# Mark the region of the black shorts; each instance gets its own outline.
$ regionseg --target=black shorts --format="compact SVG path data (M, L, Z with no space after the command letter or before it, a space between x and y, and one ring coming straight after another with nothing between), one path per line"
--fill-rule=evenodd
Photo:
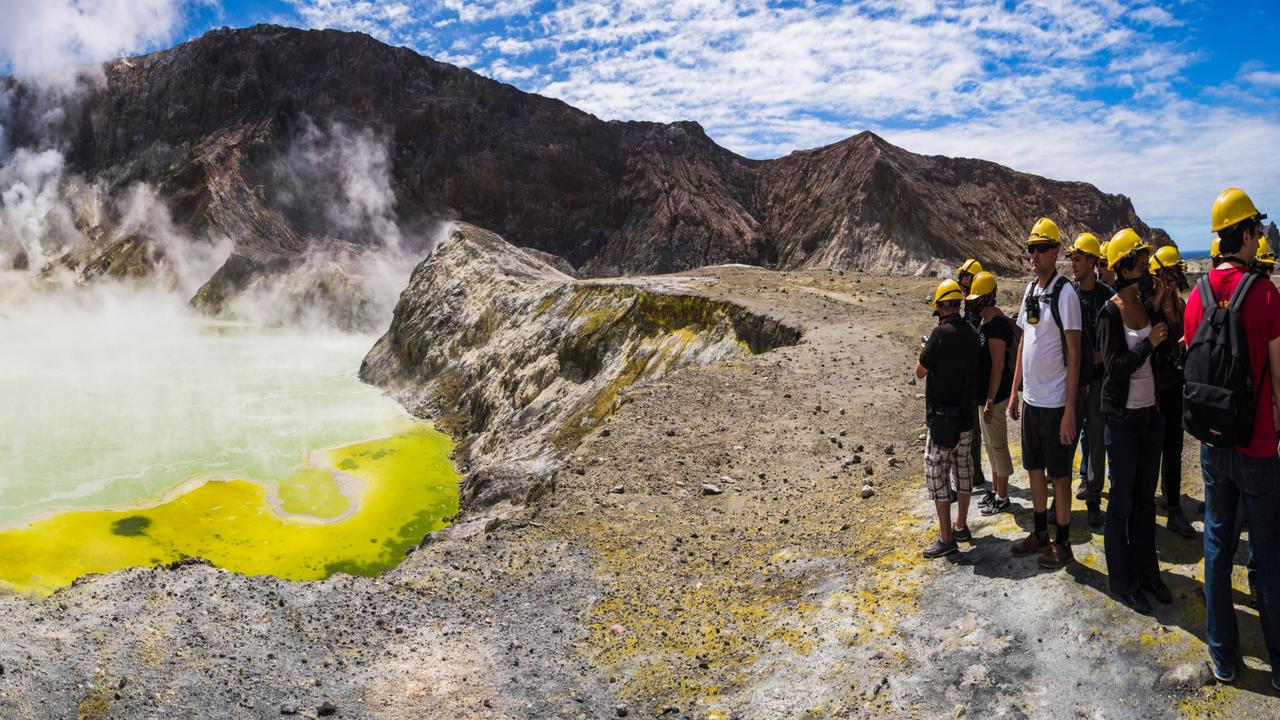
M1044 470L1050 479L1070 478L1079 432L1079 424L1070 444L1064 445L1060 440L1060 429L1064 408L1042 408L1023 403L1021 425L1023 467L1027 470Z

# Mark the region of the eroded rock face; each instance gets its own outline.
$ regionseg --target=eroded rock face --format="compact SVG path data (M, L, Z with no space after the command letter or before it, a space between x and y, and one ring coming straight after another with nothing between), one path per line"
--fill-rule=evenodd
M473 509L505 501L520 505L546 491L552 473L582 437L616 409L631 384L663 376L684 366L720 362L799 341L799 331L727 303L697 295L678 278L636 278L618 282L577 281L487 231L461 223L416 270L400 300L391 327L366 357L360 372L363 380L390 389L412 412L433 419L458 442L458 462L463 472L463 502Z

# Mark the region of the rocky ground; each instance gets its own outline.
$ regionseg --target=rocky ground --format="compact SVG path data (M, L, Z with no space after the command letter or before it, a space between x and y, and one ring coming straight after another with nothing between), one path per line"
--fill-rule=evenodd
M87 578L47 599L0 598L0 716L29 718L176 717L527 718L681 717L685 718L960 717L1270 717L1280 714L1280 700L1269 689L1256 617L1241 609L1248 670L1234 688L1207 685L1198 543L1159 531L1160 553L1177 599L1148 618L1136 615L1107 598L1100 536L1085 527L1080 505L1072 537L1080 562L1064 571L1046 572L1007 551L1031 521L1024 473L1014 476L1018 513L972 521L975 538L957 558L927 562L919 554L933 534L932 507L923 497L921 476L922 386L910 381L918 337L932 324L924 300L933 281L820 271L778 273L740 266L690 272L681 283L685 290L736 304L804 331L800 344L704 366L690 366L622 390L618 410L583 438L556 473L553 492L501 521L471 514L382 576L297 583L233 575L200 563ZM1194 452L1187 453L1187 492L1198 488Z

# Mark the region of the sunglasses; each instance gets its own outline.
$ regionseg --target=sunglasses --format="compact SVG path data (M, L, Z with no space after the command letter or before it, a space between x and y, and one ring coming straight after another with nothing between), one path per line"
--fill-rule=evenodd
M1051 244L1034 244L1027 247L1027 254L1030 255L1045 253L1055 249L1058 246Z

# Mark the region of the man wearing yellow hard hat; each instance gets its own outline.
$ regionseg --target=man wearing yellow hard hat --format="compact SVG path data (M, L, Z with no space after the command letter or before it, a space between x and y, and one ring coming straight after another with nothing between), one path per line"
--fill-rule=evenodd
M1273 275L1276 264L1276 256L1267 239L1264 236L1259 239L1257 252L1254 259L1254 268L1269 278Z
M978 260L971 258L966 260L956 269L957 275L956 281L966 295L970 294L975 277L979 274L984 272L982 265ZM975 488L981 487L986 481L981 462L981 453L982 443L976 441L971 444L971 454L973 459L974 471L973 484ZM977 331L982 322L978 308L967 301L963 307L963 318Z
M1181 500L1182 464L1184 437L1182 418L1184 383L1179 353L1167 355L1156 355L1157 359L1168 360L1168 367L1158 369L1157 376L1160 381L1157 390L1158 402L1164 422L1160 482L1167 514L1167 528L1185 539L1194 539L1195 531L1184 514ZM1150 255L1148 270L1153 280L1154 295L1150 303L1166 320L1170 337L1178 342L1183 333L1182 325L1186 306L1179 292L1187 289L1186 266L1176 246L1169 244L1155 249Z
M1103 258L1098 237L1086 231L1079 235L1067 253L1071 264L1074 286L1080 299L1082 311L1082 365L1080 382L1083 409L1080 445L1081 451L1080 473L1081 483L1076 497L1086 502L1088 525L1095 528L1102 527L1104 519L1101 508L1101 497L1104 486L1106 461L1105 427L1101 411L1101 397L1103 373L1101 353L1096 342L1088 342L1097 338L1096 321L1098 313L1114 293L1108 285L1099 281L1097 271L1100 262Z
M958 552L958 541L968 541L973 537L967 526L967 517L972 489L973 469L970 447L974 433L975 378L977 369L979 342L977 332L961 315L961 304L965 294L956 281L948 279L939 284L930 303L939 321L924 343L916 367L916 377L925 379L925 397L926 415L925 476L926 488L935 503L939 525L939 538L923 552L926 558L939 558ZM954 494L957 502L957 516L953 525L950 518L950 505Z
M1262 631L1271 664L1272 685L1280 691L1280 521L1280 462L1273 408L1280 403L1280 294L1275 285L1250 268L1264 233L1263 215L1243 190L1229 187L1216 198L1211 211L1211 230L1217 234L1223 262L1200 280L1188 299L1184 319L1185 368L1184 423L1186 430L1202 441L1201 459L1205 496L1204 536L1207 639L1215 677L1222 683L1233 683L1239 670L1240 647L1232 584L1233 559L1239 542L1238 509L1242 505L1249 528L1250 549L1256 562Z
M1056 265L1062 242L1057 224L1045 217L1034 224L1025 244L1034 277L1024 292L1017 323L1023 330L1009 405L1010 418L1021 421L1023 465L1029 474L1035 527L1026 538L1011 547L1016 557L1039 553L1038 565L1050 569L1064 568L1074 557L1070 547L1071 471L1078 435L1079 372L1081 361L1081 307L1077 293L1069 281L1057 273ZM1053 483L1058 533L1051 537L1048 531L1048 488Z
M975 308L979 318L979 357L975 393L979 414L977 420L991 466L992 488L980 503L980 514L987 516L1007 511L1012 507L1008 492L1008 483L1013 471L1012 458L1008 447L1007 404L1011 389L1013 371L1011 357L1016 357L1015 332L1013 324L997 305L997 280L991 272L981 272L974 278L970 292L966 299L966 306Z

